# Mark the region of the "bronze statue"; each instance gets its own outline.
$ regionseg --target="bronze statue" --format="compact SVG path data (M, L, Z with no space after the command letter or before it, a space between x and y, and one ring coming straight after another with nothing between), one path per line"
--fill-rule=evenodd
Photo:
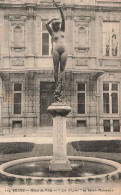
M53 1L55 6L59 9L62 21L61 21L57 18L53 18L46 23L46 26L49 33L52 37L52 40L54 43L52 55L53 56L54 72L54 76L56 87L55 94L54 92L55 100L58 101L62 101L61 98L61 93L63 85L63 81L65 73L65 68L67 60L68 55L67 51L64 37L65 31L65 20L63 12L62 7L54 1ZM59 72L59 66L60 68L60 75ZM50 25L51 23L52 27L51 29Z

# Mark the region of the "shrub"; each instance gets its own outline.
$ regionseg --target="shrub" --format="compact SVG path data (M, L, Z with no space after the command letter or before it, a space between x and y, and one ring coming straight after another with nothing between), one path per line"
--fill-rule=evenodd
M0 154L11 154L18 153L31 152L32 151L35 144L34 143L20 142L12 142L8 143L0 143Z
M76 151L87 152L100 152L115 153L115 152L117 153L121 153L121 141L119 140L100 140L96 141L78 141L78 142L76 141L71 143L72 145L76 150Z

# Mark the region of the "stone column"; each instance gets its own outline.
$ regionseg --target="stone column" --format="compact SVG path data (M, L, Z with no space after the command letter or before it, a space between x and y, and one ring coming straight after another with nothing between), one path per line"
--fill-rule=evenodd
M52 114L53 118L53 154L52 161L50 163L49 170L52 171L67 171L71 170L71 166L69 161L67 157L67 153L66 138L66 115L71 111L71 107L59 102L55 103L52 104L52 105L48 107L48 111Z
M3 135L2 120L2 103L3 99L2 92L2 78L0 76L0 135Z

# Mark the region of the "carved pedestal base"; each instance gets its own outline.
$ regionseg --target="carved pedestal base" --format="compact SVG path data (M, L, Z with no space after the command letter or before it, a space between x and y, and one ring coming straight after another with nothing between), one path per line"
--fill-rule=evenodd
M54 171L67 171L71 170L71 166L69 160L67 159L67 155L66 138L66 115L71 111L71 107L63 103L57 102L58 103L53 103L52 105L48 107L48 111L53 115L53 157L51 162L50 163L49 170Z

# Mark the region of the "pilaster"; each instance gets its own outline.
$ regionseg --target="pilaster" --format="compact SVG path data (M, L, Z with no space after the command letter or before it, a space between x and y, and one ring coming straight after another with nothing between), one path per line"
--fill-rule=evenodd
M72 40L73 40L72 36L73 38L73 27L72 23L73 13L72 8L68 8L66 12L66 28L67 26L66 31L66 38L68 50L68 53L71 54L73 53Z
M34 36L35 38L34 34L35 36L35 21L36 17L34 13L34 8L32 7L28 7L28 10L27 21L28 26L27 30L28 28L27 32L28 40L27 39L28 45L28 50L26 58L27 64L28 67L26 68L34 68L34 62L35 52L34 54L35 49L35 45L34 44L35 40Z
M7 14L5 15L4 16L4 54L3 52L4 58L4 63L3 61L5 68L9 68L9 15Z

